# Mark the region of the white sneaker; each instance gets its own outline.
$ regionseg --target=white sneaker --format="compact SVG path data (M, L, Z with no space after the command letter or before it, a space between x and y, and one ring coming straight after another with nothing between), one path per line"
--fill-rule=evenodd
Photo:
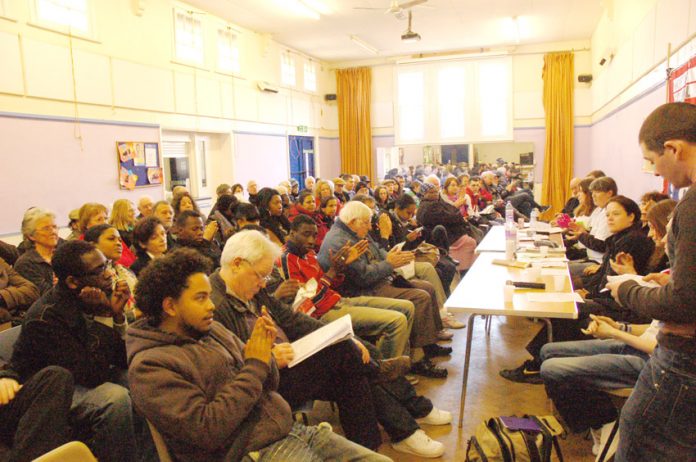
M590 427L590 432L593 441L592 454L596 456L600 453L601 447L601 428L596 430L591 428Z
M437 408L433 407L432 411L426 416L415 420L420 424L437 425L446 425L452 423L452 415L450 412L441 410Z
M460 329L466 327L466 324L458 320L450 313L446 314L448 315L442 317L442 320L443 326L448 328L455 329Z
M392 443L393 449L399 452L407 453L417 455L426 458L436 458L441 456L444 452L444 445L441 443L432 439L422 430L418 429L409 437L397 443Z

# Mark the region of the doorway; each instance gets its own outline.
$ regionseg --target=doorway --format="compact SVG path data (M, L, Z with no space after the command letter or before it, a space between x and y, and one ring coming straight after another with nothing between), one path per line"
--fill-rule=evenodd
M301 190L304 188L304 181L307 176L315 176L314 141L314 137L302 136L295 136L291 135L289 138L289 155L290 177L298 181Z

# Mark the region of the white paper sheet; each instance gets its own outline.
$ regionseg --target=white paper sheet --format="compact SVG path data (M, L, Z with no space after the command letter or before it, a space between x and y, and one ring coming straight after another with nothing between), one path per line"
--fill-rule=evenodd
M622 283L628 280L632 280L636 281L640 285L646 287L661 287L657 282L651 281L648 282L643 280L643 276L639 275L631 274L626 274L622 275L612 276L607 276L608 282L613 282L618 281Z
M294 354L294 358L288 365L288 367L293 367L308 358L327 347L339 342L353 337L353 333L351 315L347 314L297 340L291 344Z

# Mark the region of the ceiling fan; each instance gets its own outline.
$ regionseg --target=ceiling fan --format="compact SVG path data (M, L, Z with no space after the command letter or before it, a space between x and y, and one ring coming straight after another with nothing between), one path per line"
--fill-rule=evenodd
M385 11L384 9L384 14L393 14L396 18L401 20L406 19L405 11L409 10L413 7L421 5L427 2L429 0L412 0L401 3L397 0L391 0L390 5ZM355 7L352 9L375 10L383 10L383 8L365 7Z

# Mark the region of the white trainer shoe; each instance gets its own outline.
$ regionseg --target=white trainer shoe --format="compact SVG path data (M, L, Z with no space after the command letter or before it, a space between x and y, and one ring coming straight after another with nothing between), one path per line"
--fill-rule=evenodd
M418 424L439 425L446 425L452 423L452 415L450 412L441 410L437 408L433 407L431 411L427 416L417 419Z
M432 439L422 430L418 429L409 437L397 443L392 443L393 449L399 452L412 454L426 458L436 458L441 456L444 452L444 445L441 443Z

